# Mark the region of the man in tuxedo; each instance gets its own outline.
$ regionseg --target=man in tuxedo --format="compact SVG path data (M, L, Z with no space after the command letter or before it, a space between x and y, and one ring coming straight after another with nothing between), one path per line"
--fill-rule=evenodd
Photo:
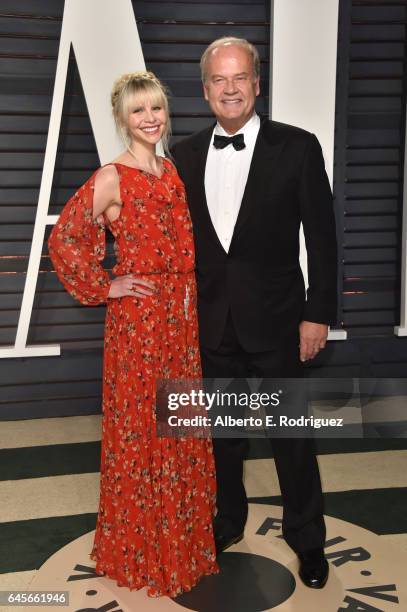
M329 325L336 320L336 235L331 192L319 143L314 135L302 129L261 118L255 113L255 101L259 91L260 63L257 51L247 40L227 37L213 42L202 55L201 65L204 94L217 120L216 124L176 144L173 153L178 171L185 184L194 228L199 322L203 375L207 378L243 378L302 377L302 363L313 358L325 346ZM325 531L321 485L313 440L309 438L274 438L272 445L283 501L283 536L298 556L300 577L308 587L323 588L328 576L328 565L324 555ZM242 478L247 439L213 439L217 474L217 513L214 524L217 553L242 539L247 516L248 504ZM299 260L299 230L302 222L307 247L309 287L306 295Z

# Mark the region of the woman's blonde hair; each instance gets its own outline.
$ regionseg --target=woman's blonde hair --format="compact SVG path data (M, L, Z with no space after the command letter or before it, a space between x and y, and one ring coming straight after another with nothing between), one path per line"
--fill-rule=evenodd
M148 99L153 106L156 105L162 106L166 112L167 120L162 137L162 144L166 155L169 155L169 140L171 132L171 126L170 122L168 96L166 88L152 72L145 71L124 74L114 82L111 97L111 101L113 114L117 130L123 141L127 149L130 150L131 138L127 127L129 110L132 103L135 97L142 100Z

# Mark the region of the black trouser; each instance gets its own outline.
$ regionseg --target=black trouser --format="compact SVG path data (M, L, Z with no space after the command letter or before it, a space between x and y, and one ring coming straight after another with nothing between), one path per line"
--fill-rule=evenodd
M319 470L315 454L315 447L313 438L273 438L271 442L283 501L283 518L282 531L287 542L294 551L299 552L324 546L326 533L323 515L323 502ZM282 377L293 378L302 376L302 366L299 358L298 337L287 340L276 350L257 353L247 353L239 344L230 314L229 314L222 341L218 349L214 350L201 347L203 377L208 378L275 378ZM213 438L216 468L217 486L217 514L215 520L215 534L233 536L242 532L247 519L248 503L242 479L243 475L243 461L248 449L248 440L244 438Z

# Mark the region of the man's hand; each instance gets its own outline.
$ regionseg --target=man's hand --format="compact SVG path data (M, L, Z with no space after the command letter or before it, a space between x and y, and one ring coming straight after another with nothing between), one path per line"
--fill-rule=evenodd
M300 340L300 360L304 362L315 357L321 349L325 347L328 334L328 325L306 321L302 321L299 326Z

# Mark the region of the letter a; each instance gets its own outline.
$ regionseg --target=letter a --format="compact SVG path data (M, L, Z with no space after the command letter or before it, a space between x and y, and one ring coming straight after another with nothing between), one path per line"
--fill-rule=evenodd
M25 285L15 341L15 345L0 348L0 358L56 355L60 354L60 345L26 346L46 226L56 223L57 216L48 214L63 105L71 43L75 54L99 156L102 165L116 156L122 148L116 135L110 107L110 92L114 80L123 73L146 69L145 65L132 6L131 0L65 0L65 4L47 142L36 217Z

